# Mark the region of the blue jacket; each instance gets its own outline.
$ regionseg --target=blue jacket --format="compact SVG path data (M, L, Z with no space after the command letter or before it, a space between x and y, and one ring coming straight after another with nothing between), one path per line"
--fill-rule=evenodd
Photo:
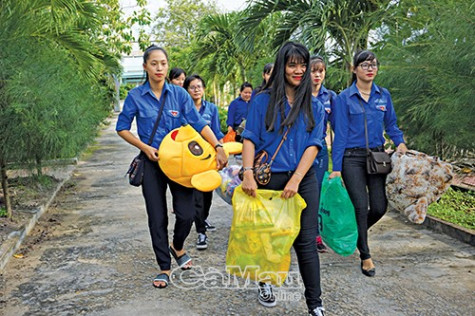
M239 97L232 101L228 108L227 126L230 126L234 128L238 126L242 121L246 119L248 112L248 102L244 101L239 95Z
M171 130L179 127L184 124L190 124L196 131L200 132L207 124L205 120L199 114L189 94L182 88L165 82L161 98L163 100L164 94L167 94L162 116L160 120L158 128L151 146L158 149L162 140ZM119 115L115 131L130 130L132 121L136 118L137 130L140 140L145 143L149 141L161 104L152 91L148 82L131 90L130 90L124 104L122 111Z
M397 120L390 94L387 89L378 86L373 83L368 103L360 95L355 82L350 87L346 89L337 97L333 108L335 137L332 150L333 167L333 171L341 171L344 152L346 148L366 148L364 123L363 104L366 113L368 130L369 147L372 148L380 146L384 144L385 140L383 133L385 131L397 146L404 141L403 134L399 129L397 125Z
M306 131L306 124L304 114L300 113L290 130L271 168L272 172L281 172L294 171L297 167L305 150L311 146L316 146L320 149L322 145L322 137L324 114L323 106L316 98L312 98L313 113L316 125L310 133ZM279 133L280 120L280 116L277 117L276 124L277 128L272 132L266 131L265 120L266 113L270 97L270 93L261 93L256 96L252 102L242 137L253 142L255 146L256 153L261 150L266 150L269 155L269 160L275 152L281 140L283 135ZM285 114L287 115L291 109L288 103L285 104Z
M323 104L325 112L324 125L323 138L325 139L326 136L327 126L328 121L330 121L332 128L334 123L333 120L333 106L334 100L337 96L335 92L331 90L326 89L322 84L317 97L317 99Z
M212 130L218 140L223 139L224 135L221 131L220 127L220 123L218 109L216 105L212 103L205 100L202 100L202 104L199 113L204 120L205 120Z

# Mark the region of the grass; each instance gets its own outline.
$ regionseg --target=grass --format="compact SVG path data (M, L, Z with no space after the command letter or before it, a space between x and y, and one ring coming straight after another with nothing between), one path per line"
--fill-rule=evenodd
M428 214L457 225L474 230L475 228L475 192L471 191L465 192L449 188L449 190L443 195L439 201L430 205L428 209Z
M7 210L3 207L1 207L0 210L0 218L3 217L7 217Z

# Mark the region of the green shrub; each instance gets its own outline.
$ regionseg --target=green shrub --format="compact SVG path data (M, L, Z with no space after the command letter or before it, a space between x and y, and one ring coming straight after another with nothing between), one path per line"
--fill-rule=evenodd
M129 91L137 85L130 83L126 83L128 84L122 84L119 89L120 99L123 100L125 99Z
M220 127L221 131L225 134L227 133L227 126L226 122L227 118L227 114L228 112L226 108L218 106L218 111L220 122Z
M444 220L461 226L470 229L475 229L475 192L471 191L465 192L449 188L449 190L443 195L439 201L430 205L428 209L428 214Z

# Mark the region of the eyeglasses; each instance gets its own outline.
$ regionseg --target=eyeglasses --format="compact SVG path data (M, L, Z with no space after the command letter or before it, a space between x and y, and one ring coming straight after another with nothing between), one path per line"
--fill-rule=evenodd
M359 66L364 70L366 71L369 70L370 66L373 69L378 69L378 64L376 63L361 63Z
M194 91L198 90L202 90L203 88L203 86L199 85L195 86L189 86L189 88L187 89Z

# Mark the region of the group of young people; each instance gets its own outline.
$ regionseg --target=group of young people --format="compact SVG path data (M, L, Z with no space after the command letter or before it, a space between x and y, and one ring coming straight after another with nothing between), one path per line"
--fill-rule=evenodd
M373 82L378 72L379 62L373 53L366 50L356 53L353 60L353 84L338 95L323 86L327 66L321 56L311 57L307 47L295 42L287 42L280 49L273 64L264 69L262 85L252 93L252 86L242 85L240 98L246 103L246 126L241 135L243 144L242 162L244 174L242 188L247 195L256 196L258 189L280 190L284 199L300 194L307 204L301 215L301 228L294 245L305 290L304 294L310 315L324 315L320 277L318 249L325 246L318 239L318 215L320 186L329 161L325 139L328 120L335 133L332 150L333 170L330 177L342 177L355 208L359 234L357 246L360 254L360 269L365 276L375 276L375 267L369 250L367 231L385 214L387 203L384 188L385 175L371 175L366 172L366 150L365 123L366 122L370 150L384 151L384 130L395 143L398 151L406 152L403 136L397 125L395 112L389 92ZM218 170L228 163L221 144L223 135L220 131L216 105L203 100L205 82L198 74L187 77L183 70L173 69L169 75L170 84L166 78L169 62L166 51L152 44L145 52L143 66L147 76L144 84L130 91L119 116L116 128L119 135L147 155L142 191L145 199L153 248L161 271L153 280L154 287L165 288L169 283L172 255L181 269L192 269L192 260L183 247L194 221L199 236L197 246L206 249L206 220L213 195L184 187L172 181L159 169L157 151L164 136L173 129L184 123L190 124L216 149ZM286 132L286 137L271 169L272 175L270 182L265 185L258 184L253 177L253 161L257 152L264 149L272 156ZM258 283L258 300L263 306L276 306L272 286L264 281ZM171 245L168 239L168 217L166 195L167 185L172 193L172 202L176 220ZM147 145L162 105L163 113L151 145ZM137 123L138 139L129 131L134 117ZM228 129L236 129L236 121L228 118Z

